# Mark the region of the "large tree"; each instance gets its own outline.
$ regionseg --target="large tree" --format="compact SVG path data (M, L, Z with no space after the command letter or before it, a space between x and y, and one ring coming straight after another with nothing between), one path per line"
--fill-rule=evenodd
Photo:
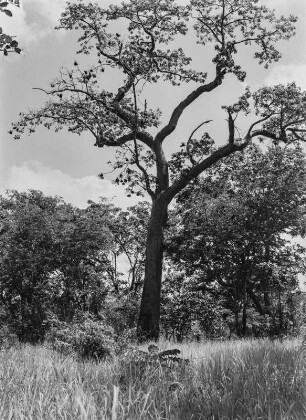
M254 138L259 136L286 142L304 138L305 104L305 95L295 86L262 89L253 95L257 117L243 135L237 135L234 123L239 112L247 110L251 95L248 91L235 105L226 108L229 134L223 146L216 148L209 135L204 135L199 141L195 140L197 128L186 143L168 162L163 148L176 129L184 111L202 96L220 87L227 75L233 74L241 81L245 81L246 73L237 62L238 53L248 47L253 51L255 60L266 66L282 57L276 47L277 43L294 35L296 18L292 16L277 18L273 11L253 0L191 0L188 5L180 6L172 0L134 0L104 8L96 4L85 4L80 0L75 3L69 3L61 17L59 29L78 30L80 47L78 53L95 61L85 69L76 61L71 69L62 69L58 78L51 83L49 90L44 90L50 99L41 109L22 114L12 131L18 139L28 126L30 133L40 124L56 130L67 127L70 132L80 134L86 131L92 133L97 147L115 147L119 151L113 166L122 173L115 182L127 184L129 193L146 191L152 199L151 215L147 234L145 275L138 327L138 335L147 338L157 338L159 333L160 302L163 250L163 235L169 203L192 180L221 159L235 152L243 150ZM168 82L175 87L190 82L190 92L174 109L168 122L161 126L160 110L150 108L145 95L145 83L155 84L159 82ZM207 62L210 53L211 61L208 67L199 70L192 66L192 61L178 45L180 37L189 36L191 41L203 46L203 63ZM112 91L103 86L103 74L106 70L118 75L118 90ZM207 72L213 63L214 73L208 76Z

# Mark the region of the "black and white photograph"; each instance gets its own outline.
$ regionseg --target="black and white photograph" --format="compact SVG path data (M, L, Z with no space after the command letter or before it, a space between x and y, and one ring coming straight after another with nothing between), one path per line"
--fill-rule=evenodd
M0 0L0 420L306 420L306 0Z

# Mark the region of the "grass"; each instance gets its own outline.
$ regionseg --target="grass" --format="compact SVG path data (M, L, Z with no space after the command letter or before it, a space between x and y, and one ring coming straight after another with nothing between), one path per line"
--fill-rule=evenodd
M141 419L206 420L287 420L291 419L300 420L306 418L306 370L304 357L299 341L271 342L267 340L257 341L245 341L200 344L194 343L175 346L181 349L183 356L191 359L191 363L170 370L157 366L130 364L121 359L116 359L97 364L88 362L82 363L70 357L64 357L43 347L26 346L19 349L2 350L0 354L0 419L10 420L55 419L71 420L122 419L136 420ZM160 343L160 349L174 348L168 343Z

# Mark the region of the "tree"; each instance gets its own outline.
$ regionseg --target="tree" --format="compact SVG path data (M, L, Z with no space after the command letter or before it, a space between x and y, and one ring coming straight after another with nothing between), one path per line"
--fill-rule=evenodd
M86 130L92 134L98 147L115 147L119 150L113 167L121 173L114 181L126 185L129 193L141 194L146 191L152 199L151 215L147 233L145 275L138 327L139 337L157 339L159 332L160 302L163 250L163 234L167 218L168 207L173 198L201 173L223 158L248 146L255 137L271 138L277 142L304 139L305 103L305 94L293 85L285 87L263 88L251 95L248 90L234 106L226 107L229 135L223 146L216 148L212 139L206 134L198 141L196 137L200 124L194 131L184 146L168 162L163 147L176 129L184 111L200 97L219 88L228 74L232 74L242 81L246 79L246 73L237 62L237 55L243 46L254 47L254 58L266 67L282 56L275 46L279 40L288 39L294 34L296 18L292 16L276 18L274 11L258 4L258 0L191 0L187 6L179 6L172 0L131 0L119 6L111 6L105 9L95 4L85 4L80 0L76 3L69 3L60 20L59 29L80 31L79 53L94 59L95 63L84 70L76 60L72 69L62 69L60 76L51 83L49 90L44 90L50 99L40 110L22 114L19 122L13 125L12 133L17 140L27 127L31 133L40 123L49 129L52 125L57 130L67 127L70 132L80 134ZM175 87L187 82L192 85L191 91L174 109L168 122L161 128L160 111L149 108L143 88L146 83L154 84L158 82L168 82ZM177 48L176 39L190 34L194 29L199 45L209 44L207 55L214 51L211 58L216 73L209 78L205 70L199 71L192 67L192 59L186 55L182 48ZM249 101L253 99L257 117L243 136L236 133L235 122L238 114L249 111ZM117 70L122 74L117 92L102 89L103 72ZM112 29L115 21L120 21L125 27L121 34Z
M0 231L0 299L5 308L9 318L9 322L20 341L36 342L42 340L48 328L50 315L62 321L71 321L76 313L87 312L96 315L101 309L107 290L107 282L109 261L107 257L112 244L112 237L107 225L108 209L89 206L85 211L64 203L61 198L44 196L41 192L33 190L26 193L20 193L16 191L9 191L6 197L0 197L1 226Z
M144 267L145 261L146 234L150 212L150 206L148 202L141 202L136 205L128 208L127 211L120 211L110 227L114 236L114 240L117 245L116 254L125 256L127 260L129 268L128 271L128 290L135 296L138 294L143 282Z
M15 52L20 55L21 50L18 46L18 42L10 35L3 33L3 30L0 26L0 51L3 51L4 55L7 56L9 52ZM0 12L4 12L7 16L12 17L12 12L6 7L10 4L8 3L13 4L18 7L20 6L19 0L6 0L8 1L4 1L0 2Z
M300 146L282 148L278 146L272 146L265 153L257 146L252 145L243 155L229 157L206 173L206 177L202 177L180 194L169 239L168 249L176 267L180 267L189 276L194 276L198 278L196 290L201 290L206 295L214 294L234 316L233 329L238 336L244 336L249 333L247 325L251 326L254 310L262 319L262 330L274 335L288 332L292 316L292 298L298 288L298 274L305 271L304 255L305 248L291 243L290 236L300 233L305 222L304 217L306 198L305 182L306 176L306 164L305 155Z
M48 300L48 277L57 267L53 251L52 217L61 203L58 198L44 197L42 193L33 190L28 194L10 190L7 197L1 197L1 233L0 240L1 244L0 261L0 298L9 316L9 322L12 326L20 341L36 342L42 339L45 333L44 322L46 318L46 304Z
M199 273L196 272L190 275L186 275L186 270L178 264L170 264L168 260L169 267L163 279L161 317L161 327L166 339L176 339L179 343L184 339L189 338L198 340L204 335L206 339L224 338L228 336L228 326L224 319L224 314L226 310L224 303L225 298L215 287L207 288L204 294L202 287L199 287Z
M108 290L108 273L110 266L108 255L113 246L113 239L108 226L111 210L108 205L95 205L91 202L85 210L80 209L71 205L65 204L58 208L53 224L54 237L53 246L54 257L57 262L56 269L52 274L52 294L53 310L60 320L71 321L77 312L91 312L96 316L101 309Z

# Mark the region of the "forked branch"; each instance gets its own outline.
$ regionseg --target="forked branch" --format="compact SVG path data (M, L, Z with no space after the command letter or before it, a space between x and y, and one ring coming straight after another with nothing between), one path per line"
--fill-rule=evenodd
M196 89L191 93L175 108L167 125L163 127L163 129L157 134L155 138L155 142L162 143L176 128L180 118L185 109L195 101L201 95L206 92L210 92L220 85L222 82L225 72L221 72L221 73L217 75L213 81L207 84L201 86Z

